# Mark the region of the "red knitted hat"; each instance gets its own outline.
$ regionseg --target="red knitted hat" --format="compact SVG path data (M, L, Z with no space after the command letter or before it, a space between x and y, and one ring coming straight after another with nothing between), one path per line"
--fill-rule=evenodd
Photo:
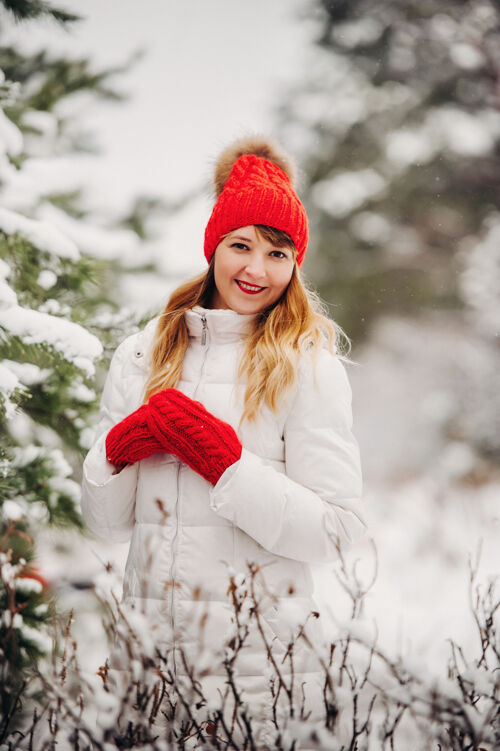
M301 266L306 252L308 240L308 222L306 212L292 185L293 167L291 161L266 139L244 139L228 147L220 156L215 170L215 183L218 197L205 231L204 253L208 263L223 236L240 227L259 224L271 226L289 234L297 250L297 264Z

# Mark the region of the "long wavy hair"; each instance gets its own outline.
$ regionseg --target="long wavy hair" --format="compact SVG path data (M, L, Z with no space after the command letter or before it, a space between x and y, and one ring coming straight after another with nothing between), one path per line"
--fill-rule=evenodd
M245 385L243 419L252 421L257 418L260 407L265 404L275 413L296 382L300 355L308 349L315 360L324 345L344 357L350 352L350 340L338 324L328 318L324 305L316 294L305 285L295 263L289 284L280 299L258 314L247 337L238 368L238 383ZM159 319L153 344L150 374L145 385L144 402L153 394L168 387L176 387L180 380L184 357L189 341L188 331L184 316L185 312L197 305L209 308L215 288L214 273L214 255L207 271L184 283L173 292ZM255 225L256 232L276 247L290 246L295 256L295 246L287 233L265 225Z

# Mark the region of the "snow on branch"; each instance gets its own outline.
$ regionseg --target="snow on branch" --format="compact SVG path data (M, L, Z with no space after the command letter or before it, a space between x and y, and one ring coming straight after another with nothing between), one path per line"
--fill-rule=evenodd
M0 207L0 230L7 235L19 234L38 248L60 257L76 261L81 257L76 244L51 224L47 222L31 219L16 212Z
M14 305L6 310L0 310L0 325L9 331L12 335L20 337L27 344L45 344L51 346L67 360L90 376L95 374L94 361L102 355L103 347L99 339L77 323L44 313Z

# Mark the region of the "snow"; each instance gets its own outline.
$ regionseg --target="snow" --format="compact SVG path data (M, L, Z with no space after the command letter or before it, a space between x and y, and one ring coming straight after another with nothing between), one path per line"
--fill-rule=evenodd
M124 256L132 254L137 258L140 242L138 237L132 230L122 229L106 229L91 224L88 220L80 221L70 216L56 207L49 204L44 204L38 209L37 216L45 222L58 229L76 245L83 254L92 257L107 260L120 259Z
M41 593L43 588L41 582L28 576L23 576L17 578L16 585L16 589L21 592L25 594L30 593Z
M460 42L461 43L452 44L449 50L451 60L458 66L465 70L476 70L483 66L486 61L484 56L478 48L466 43Z
M457 22L450 14L444 13L437 13L432 16L429 19L428 29L432 37L443 43L450 43L457 38Z
M450 441L443 451L440 463L440 468L449 478L459 478L473 469L477 458L475 453L467 443L458 441Z
M4 500L2 507L2 513L5 519L9 521L17 521L21 520L24 516L24 512L20 505L14 501L10 500Z
M34 628L29 626L24 622L18 626L18 627L21 632L23 637L34 644L44 653L50 653L53 645L52 639L46 631L42 628Z
M340 619L336 619L336 624L338 635L342 638L349 636L362 642L368 645L375 643L376 629L373 621L358 617L354 619L343 621Z
M79 438L79 443L81 447L88 450L91 448L94 438L95 434L95 430L92 428L84 428L81 432Z
M11 270L7 263L2 259L0 259L0 308L8 307L11 305L17 304L17 296L15 292L8 284L6 280L11 275Z
M96 337L78 324L64 319L17 306L12 306L8 309L0 311L0 325L4 327L12 334L20 337L27 343L42 343L52 346L66 359L90 376L95 373L94 361L102 355L102 345Z
M27 514L30 520L36 523L44 522L48 521L49 513L45 503L41 501L30 502L27 510Z
M52 477L49 484L52 492L50 494L49 499L51 503L57 503L58 498L62 494L70 498L77 507L81 499L81 488L79 484L69 478L57 477Z
M55 474L62 478L69 478L72 474L72 469L70 465L66 459L63 453L60 449L52 449L49 453L51 461Z
M54 156L48 157L28 157L23 163L22 169L18 170L6 161L0 162L0 173L3 179L3 183L0 187L2 202L2 206L21 212L30 213L36 208L43 197L56 193L69 193L80 189L87 175L92 169L92 163L87 156Z
M0 362L0 395L3 401L2 407L5 412L7 419L11 419L15 413L16 405L10 398L16 389L20 387L20 381L16 374L4 364Z
M481 692L487 696L491 694L494 688L496 681L495 676L484 669L469 666L467 669L463 670L462 675L463 680L472 684L478 692Z
M0 258L0 278L5 279L9 277L12 272L9 266L4 260Z
M26 110L22 116L23 126L36 130L38 134L45 137L50 141L57 135L58 129L58 124L57 119L52 112L36 110Z
M200 272L206 265L202 250L204 229L209 218L212 206L205 196L200 196L195 200L189 202L176 216L176 221L169 223L158 247L156 262L159 273L176 276L180 279Z
M0 307L7 307L17 304L17 296L14 290L8 285L4 279L0 279Z
M406 73L413 70L416 66L417 60L413 50L408 46L398 45L394 45L390 47L388 56L390 69L397 73Z
M498 571L499 555L497 542L500 525L498 506L499 480L494 478L481 485L470 484L465 480L478 459L470 445L458 440L448 441L442 434L450 416L456 409L457 365L463 358L464 341L471 335L476 360L478 353L477 335L467 332L451 315L447 318L442 314L418 321L402 319L381 319L374 330L371 342L356 350L355 359L360 365L349 372L353 390L354 426L360 445L365 481L364 507L368 522L368 533L375 541L378 553L378 577L373 589L367 596L364 618L374 617L379 626L381 642L392 649L420 655L427 654L437 669L450 654L446 638L451 637L470 647L474 646L475 634L468 601L468 564L482 538L483 544L480 579ZM352 559L359 558L370 568L371 555L366 537L353 552ZM334 588L330 599L337 605Z
M41 313L46 313L50 315L57 316L62 316L69 317L71 313L71 308L67 305L61 304L57 299L53 298L48 298L43 304L39 306L38 311Z
M75 261L79 260L79 254L77 246L68 238L48 222L37 221L5 208L0 208L0 230L8 235L19 234L41 250L44 250L55 255Z
M347 48L352 49L360 45L368 45L376 41L380 36L384 30L384 25L372 18L364 18L354 21L335 23L333 30L333 37L338 43Z
M82 382L76 379L72 384L68 390L68 395L76 400L80 402L87 403L94 401L96 398L96 394L94 390L89 388Z
M334 217L342 217L347 215L355 209L361 207L368 199L379 197L383 192L386 186L384 178L373 169L368 168L362 170L337 173L334 177L320 181L313 187L313 199L324 211Z
M0 392L7 397L11 395L14 390L19 387L19 379L15 373L3 363L0 363Z
M390 132L385 136L384 145L386 157L397 167L404 169L414 164L427 163L440 152L447 151L463 156L480 156L491 152L500 136L500 117L498 112L486 109L470 114L460 108L450 105L446 105L428 110L423 125L403 128Z
M437 149L437 144L432 141L424 130L412 129L407 128L392 132L387 134L385 142L385 151L388 159L403 166L407 166L417 163L424 163L430 161L436 153Z
M289 104L292 115L291 121L281 124L288 147L299 161L304 161L309 148L314 154L325 123L328 140L328 149L332 148L332 136L344 134L351 126L367 117L374 100L370 95L370 86L366 76L359 71L353 71L344 57L329 51L316 50L309 54L305 68L308 72L304 85L299 91L295 91ZM337 93L334 101L324 92L333 90Z
M499 134L499 121L494 119L487 113L478 112L472 115L457 107L449 105L434 109L427 116L428 125L438 133L443 141L443 145L456 154L473 157L488 154L494 148L496 139Z
M23 620L22 616L18 613L12 614L12 610L4 610L1 617L0 622L3 625L7 628L10 628L11 626L16 629L20 629L23 625ZM8 581L5 578L4 581Z
M43 455L43 447L31 444L30 445L21 447L15 447L13 450L14 457L12 463L14 467L24 467L37 460L41 456Z
M472 245L464 242L460 257L463 264L463 269L459 279L459 287L463 298L471 310L475 320L481 331L492 337L498 337L500 333L500 297L498 293L500 286L500 213L494 212L487 217L477 242Z
M57 282L57 276L52 270L48 269L43 269L40 273L37 280L38 285L44 289L47 290L53 287Z
M17 156L21 154L23 149L23 137L21 132L17 126L6 116L4 112L0 108L0 153L7 154L11 156Z
M40 369L37 365L30 363L25 363L9 360L4 360L3 365L7 367L13 374L15 374L21 383L27 386L43 383L52 372L50 369Z
M389 240L393 229L390 222L383 216L374 212L368 211L363 211L354 215L350 222L350 227L354 235L365 242L383 243Z

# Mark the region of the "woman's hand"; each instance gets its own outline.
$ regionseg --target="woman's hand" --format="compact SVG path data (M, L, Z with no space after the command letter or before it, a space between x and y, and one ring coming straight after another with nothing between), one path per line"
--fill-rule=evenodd
M215 417L199 402L193 400L176 389L168 388L151 396L148 403L148 410L145 414L151 434L156 438L162 450L175 455L208 481L215 485L226 469L240 459L242 446L233 428L227 423Z
M164 452L165 450L149 429L146 417L149 409L148 405L143 405L116 425L108 433L106 439L106 457L119 471L127 465L138 461L158 452Z

